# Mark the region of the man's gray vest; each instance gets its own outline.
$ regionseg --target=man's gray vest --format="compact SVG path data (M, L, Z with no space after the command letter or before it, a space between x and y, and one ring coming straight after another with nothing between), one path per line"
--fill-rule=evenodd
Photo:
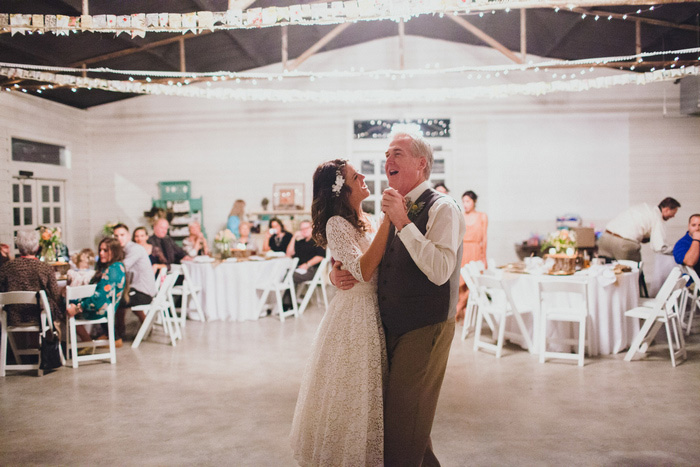
M393 227L390 232L384 256L379 268L378 285L378 293L380 313L384 325L391 334L399 335L426 326L442 322L453 316L457 303L462 246L460 242L455 269L449 280L445 284L438 286L430 281L414 262L400 239L395 235ZM416 199L414 204L425 203L423 207L412 221L421 233L425 235L429 210L433 203L444 195L429 188Z

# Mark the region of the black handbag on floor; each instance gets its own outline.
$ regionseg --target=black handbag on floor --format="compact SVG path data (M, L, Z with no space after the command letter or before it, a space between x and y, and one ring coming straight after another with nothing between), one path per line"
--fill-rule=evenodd
M45 333L40 335L40 358L39 362L40 370L54 370L62 365L60 350L60 337L58 333L55 329L48 329ZM37 305L41 302L40 292L37 292Z
M60 343L60 339L58 333L54 330L47 330L41 338L40 355L40 370L54 370L62 365L59 345Z

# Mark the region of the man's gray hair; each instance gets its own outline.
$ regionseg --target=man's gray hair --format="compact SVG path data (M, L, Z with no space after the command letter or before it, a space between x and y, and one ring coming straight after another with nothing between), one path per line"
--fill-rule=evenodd
M419 158L421 157L426 159L426 166L424 170L424 176L425 180L429 180L434 160L432 148L422 135L405 132L398 132L394 134L393 139L400 138L407 138L411 140L411 151L413 156Z
M15 240L15 243L19 251L20 255L25 256L32 255L36 254L39 248L39 243L40 235L38 231L34 230L18 230Z

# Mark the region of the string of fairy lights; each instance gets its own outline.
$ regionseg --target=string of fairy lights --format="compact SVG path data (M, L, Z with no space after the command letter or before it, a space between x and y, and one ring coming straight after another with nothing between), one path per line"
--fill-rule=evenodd
M524 84L496 84L488 86L479 86L452 88L447 87L422 89L416 88L390 89L315 91L287 89L215 88L208 86L184 86L179 81L176 85L170 84L147 83L136 81L117 81L41 72L41 80L63 86L70 86L74 92L81 88L127 93L245 101L345 103L390 103L413 102L436 102L462 100L471 100L479 98L501 98L519 95L539 96L556 92L578 92L632 84L642 85L700 75L700 68L696 66L673 68L640 73L622 74L584 79L575 77L567 81L561 80L532 82ZM11 69L1 67L0 75L22 79L36 79L35 71L15 68ZM17 84L17 89L26 93L26 88L22 88ZM46 88L52 89L54 85L49 83ZM41 92L45 87L43 86L37 92ZM5 88L7 92L14 88Z
M228 71L204 72L184 72L121 70L102 67L92 68L55 67L0 62L0 75L16 82L3 86L4 91L42 94L49 90L68 87L74 92L97 89L113 92L207 98L290 102L304 99L317 102L386 101L390 95L394 102L405 98L389 90L357 90L353 91L264 89L257 84L299 79L317 81L333 78L368 78L378 80L406 80L428 76L461 75L476 85L449 89L452 97L467 100L482 97L501 97L515 95L540 95L552 92L573 92L629 84L646 84L697 74L700 57L700 47L578 60L549 60L524 64L442 67L436 63L420 69L394 70L366 70L360 67L333 71L232 72ZM178 14L88 15L79 16L0 14L0 31L24 34L52 32L57 35L85 32L125 32L141 36L147 32L201 32L207 30L228 29L293 24L327 24L352 21L389 19L399 21L425 14L485 15L500 12L507 14L514 8L552 7L555 12L567 12L581 15L581 20L613 19L613 14L601 15L567 3L544 0L515 1L507 0L352 0L304 5ZM535 72L535 81L524 84L477 84L514 73ZM606 67L633 71L643 66L645 72L625 76L585 77L597 68ZM441 101L446 94L438 89L421 90L411 99L422 101ZM625 13L615 13L614 18L624 20L637 18L662 6L652 5ZM125 79L103 79L110 74L129 77ZM253 85L246 88L230 88L231 83ZM403 88L402 95L410 95L416 91ZM229 82L228 87L213 86L218 82Z

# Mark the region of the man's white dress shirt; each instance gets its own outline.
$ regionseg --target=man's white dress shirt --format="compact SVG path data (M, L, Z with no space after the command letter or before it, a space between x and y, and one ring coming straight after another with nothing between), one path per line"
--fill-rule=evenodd
M652 249L656 252L664 254L672 254L673 246L666 243L666 233L665 222L662 217L661 210L656 206L651 206L645 203L631 207L617 216L607 224L606 230L627 239L641 243L643 239L649 239Z
M412 222L406 225L397 235L420 270L427 276L429 280L437 285L441 285L447 282L455 269L457 263L461 263L461 258L457 258L457 253L466 231L466 225L464 217L456 201L448 196L441 196L429 209L425 235L424 236ZM405 198L415 202L422 193L431 187L428 182L424 181L408 193Z

